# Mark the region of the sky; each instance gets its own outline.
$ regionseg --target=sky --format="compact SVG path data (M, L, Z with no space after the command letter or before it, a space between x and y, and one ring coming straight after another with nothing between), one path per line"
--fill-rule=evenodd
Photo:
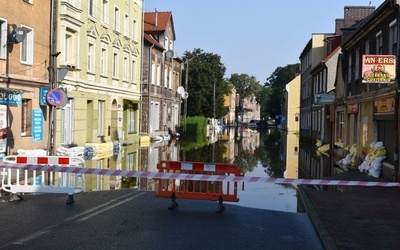
M344 17L344 6L369 6L370 2L372 6L379 7L385 0L279 0L275 1L267 0L203 0L199 1L191 0L144 0L144 12L165 11L172 11L176 37L174 50L181 58L184 52L200 48L206 52L221 55L221 61L226 67L225 78L230 78L231 74L247 74L254 77L263 85L276 69L291 64L299 63L299 57L313 33L335 33L335 19Z

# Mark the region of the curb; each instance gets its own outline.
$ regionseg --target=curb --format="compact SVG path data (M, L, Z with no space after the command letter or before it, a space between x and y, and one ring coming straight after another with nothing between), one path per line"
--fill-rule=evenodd
M318 214L313 205L303 185L298 185L298 189L302 201L306 211L310 219L313 224L316 231L325 249L338 249L336 244L333 238L318 215Z

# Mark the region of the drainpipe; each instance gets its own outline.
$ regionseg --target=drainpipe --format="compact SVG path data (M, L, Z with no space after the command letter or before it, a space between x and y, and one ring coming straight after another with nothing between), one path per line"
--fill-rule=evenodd
M152 50L154 46L154 44L152 44L149 48L149 68L148 73L149 71L148 82L148 116L147 123L148 121L148 126L147 131L149 137L150 135L150 106L151 102L150 97L150 87L152 80Z

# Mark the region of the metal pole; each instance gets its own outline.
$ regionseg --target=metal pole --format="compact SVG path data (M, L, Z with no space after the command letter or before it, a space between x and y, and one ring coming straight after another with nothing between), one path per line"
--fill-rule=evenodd
M213 118L216 119L215 108L215 83L214 81L213 88Z
M185 134L186 130L187 116L187 99L188 98L184 99L184 122L183 131ZM187 93L188 89L188 76L189 66L189 62L190 61L186 60L186 64L185 81L185 90Z
M51 89L58 87L57 80L57 71L56 67L57 63L56 61L58 56L56 43L57 45L57 7L58 1L52 0L51 3L51 13L50 22L51 28L50 33L51 31L50 38L50 69L49 67ZM56 110L54 106L50 106L49 111L49 132L48 136L47 155L51 155L55 154L53 152L56 140L55 137L55 130Z

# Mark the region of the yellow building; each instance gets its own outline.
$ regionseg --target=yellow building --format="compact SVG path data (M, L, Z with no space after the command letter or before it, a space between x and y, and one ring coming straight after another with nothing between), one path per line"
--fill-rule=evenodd
M127 1L121 0L99 1L61 1L58 4L57 39L57 67L68 69L68 73L57 85L67 93L68 101L65 106L58 109L57 114L54 147L76 144L80 146L86 143L96 143L117 141L122 144L139 143L139 131L141 75L142 15L143 0L137 0Z

